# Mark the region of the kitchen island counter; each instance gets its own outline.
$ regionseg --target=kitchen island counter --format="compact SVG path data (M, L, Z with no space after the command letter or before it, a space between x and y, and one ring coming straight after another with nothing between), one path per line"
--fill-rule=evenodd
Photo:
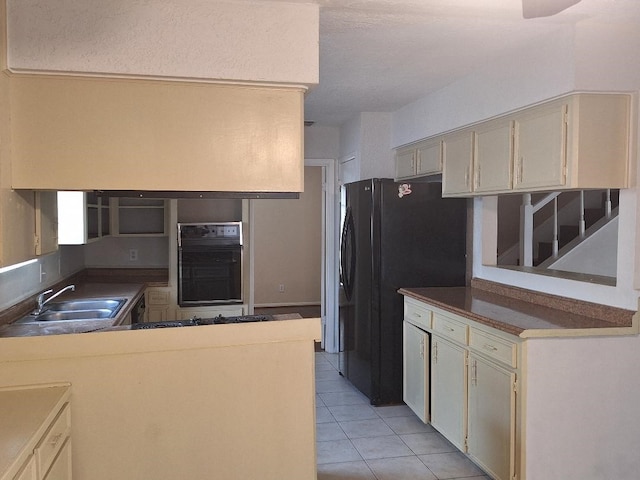
M2 338L0 352L0 386L69 382L73 398L73 477L99 480L117 478L153 478L159 480L181 478L223 478L227 480L258 478L265 480L316 480L314 342L320 339L321 327L320 318L235 324L206 325L195 328L174 328L86 333L81 335L58 335Z

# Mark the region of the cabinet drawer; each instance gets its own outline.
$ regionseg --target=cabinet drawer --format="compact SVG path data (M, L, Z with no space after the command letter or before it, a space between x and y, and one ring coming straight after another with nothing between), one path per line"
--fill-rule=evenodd
M151 290L147 292L147 303L151 305L165 305L169 304L169 291L163 291Z
M40 478L49 468L53 460L63 444L70 430L71 418L69 404L66 403L34 451L36 458L38 472L40 472Z
M477 329L471 327L470 331L469 344L470 348L502 363L512 368L517 368L517 344L506 339L501 338Z
M446 317L437 313L433 313L433 330L445 337L465 345L467 344L467 325L466 325L448 317Z
M405 320L421 328L426 329L431 329L431 319L432 311L424 307L417 303L412 302L405 300L404 307L404 316Z

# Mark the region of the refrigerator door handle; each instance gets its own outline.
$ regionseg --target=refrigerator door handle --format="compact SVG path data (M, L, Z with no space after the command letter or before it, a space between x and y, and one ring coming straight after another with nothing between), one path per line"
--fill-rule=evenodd
M353 292L353 279L355 271L355 250L354 227L352 211L349 206L346 212L344 225L341 238L340 261L340 280L344 288L346 299L350 302Z

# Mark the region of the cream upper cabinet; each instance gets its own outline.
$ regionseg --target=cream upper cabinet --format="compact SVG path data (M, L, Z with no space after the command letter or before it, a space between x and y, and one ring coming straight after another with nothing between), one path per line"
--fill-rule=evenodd
M442 161L441 140L438 139L421 142L412 146L399 149L396 155L396 179L410 178L429 175L438 174L442 173Z
M513 144L512 137L513 124L512 120L498 120L483 124L475 129L474 174L474 191L480 193L488 193L506 191L512 189L513 167Z
M101 190L299 192L303 190L303 102L304 88L215 84L163 81L12 74L9 78L11 90L10 106L11 120L11 187L16 188L60 190Z
M404 149L397 152L395 159L396 164L395 177L396 179L411 178L415 176L416 174L417 154L414 148Z
M532 108L519 115L514 115L515 127L515 171L514 190L539 190L576 188L624 188L628 186L630 119L630 96L622 94L585 94L573 95Z
M58 207L58 219L59 241L60 245L70 245L85 244L99 239L110 234L110 215L109 198L97 196L94 192L60 191L57 193Z
M626 188L629 182L630 95L602 93L570 95L491 120L480 122L462 132L443 136L443 196L469 196L491 194L583 189Z
M464 196L471 193L473 189L473 185L471 174L473 164L474 142L474 134L472 130L465 130L460 132L455 133L445 136L442 141L443 165L443 196Z
M35 197L35 255L44 255L54 252L58 249L58 222L57 199L56 191L38 191L34 193Z
M514 185L515 190L533 190L541 188L559 188L565 186L567 162L566 154L567 138L567 103L561 103L534 109L530 112L519 115L515 122L515 169L516 173Z

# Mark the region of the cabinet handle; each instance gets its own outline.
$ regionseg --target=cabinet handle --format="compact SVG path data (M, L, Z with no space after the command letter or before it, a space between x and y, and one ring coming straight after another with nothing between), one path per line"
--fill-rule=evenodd
M473 386L477 386L477 361L473 359L471 367L471 385Z
M50 439L49 443L54 447L55 447L63 436L63 434L61 433L56 435L55 435Z
M422 318L420 314L416 312L413 312L412 315L417 318Z
M524 159L523 156L520 156L519 159L518 170L517 175L517 179L518 183L522 183L523 171L523 163Z
M497 351L498 350L495 346L488 344L484 344L483 348L487 350L493 351Z
M432 345L432 354L433 362L436 363L437 363L437 343L434 342Z
M455 330L453 328L446 326L445 329L450 332L454 332Z

